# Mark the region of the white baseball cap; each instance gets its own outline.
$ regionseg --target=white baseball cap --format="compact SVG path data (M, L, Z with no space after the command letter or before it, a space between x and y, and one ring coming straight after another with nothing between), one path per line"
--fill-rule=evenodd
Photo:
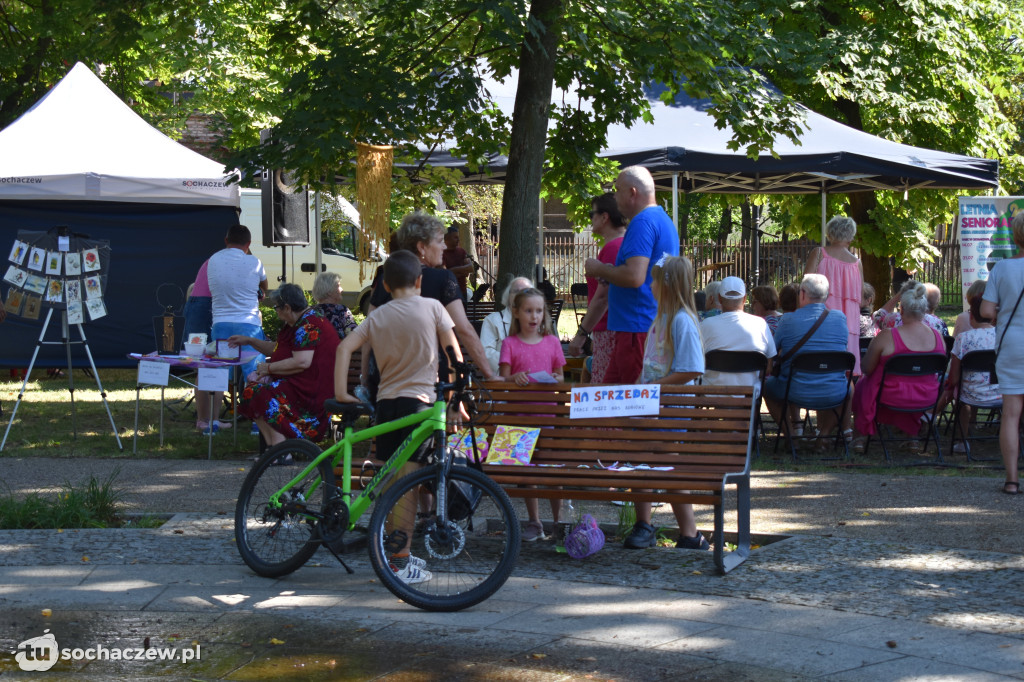
M722 279L718 295L721 298L732 300L742 299L746 294L746 289L743 280L735 276L729 276Z

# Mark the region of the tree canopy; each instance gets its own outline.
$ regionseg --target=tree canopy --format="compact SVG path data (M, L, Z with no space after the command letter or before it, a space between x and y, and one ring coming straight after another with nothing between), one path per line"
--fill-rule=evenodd
M781 89L814 110L857 129L910 145L1000 160L1004 191L1021 188L1021 162L1014 149L1019 148L1020 132L1006 114L1007 105L1021 96L1009 83L1023 72L1018 32L1024 23L1020 3L1001 0L906 0L895 3L827 2L820 0L749 0L744 6L749 22L745 34L768 33L775 39L769 44L753 41L743 58L753 67L760 69ZM927 242L936 223L949 221L955 212L956 191L913 191L905 198L901 192L873 192L848 195L846 208L859 224L857 243L865 253L866 274L880 292L888 289L888 256L895 255L905 267L932 258ZM817 235L819 200L813 197L786 201L795 231Z
M528 271L534 251L537 198L543 191L565 199L578 218L616 170L597 158L610 124L634 122L651 116L640 88L657 80L695 95L711 97L718 123L736 130L735 146L753 153L768 146L774 134L799 134L791 99L765 97L754 72L724 66L753 66L771 78L785 94L851 126L910 144L1001 159L1007 191L1020 190L1020 44L1015 32L1022 23L1021 0L904 0L891 4L814 0L747 0L736 3L664 0L365 0L213 0L199 4L157 0L0 0L0 127L21 114L78 60L85 61L143 116L172 135L194 110L216 115L233 163L251 172L264 167L285 167L316 185L331 186L336 177L351 177L355 142L395 144L397 159L416 164L426 149L446 145L482 168L489 154L505 154L530 171L511 179L504 193L502 274ZM928 256L924 238L931 223L950 217L953 192L912 192L908 200L895 193L850 194L848 208L861 223L860 245L877 259L894 252L908 261ZM424 190L450 187L453 172L423 168L416 178L396 177L395 211L425 204ZM481 88L485 78L518 78L521 100L513 117L532 124L518 129ZM796 232L815 232L818 203L796 198L781 207ZM579 94L552 104L547 94L553 85ZM275 127L275 145L258 146L259 130Z

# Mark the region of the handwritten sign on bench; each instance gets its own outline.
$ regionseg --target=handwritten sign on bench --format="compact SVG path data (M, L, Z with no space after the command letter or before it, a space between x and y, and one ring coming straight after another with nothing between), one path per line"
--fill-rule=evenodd
M579 419L603 417L650 415L658 415L660 406L660 385L635 385L580 387L573 387L570 408L570 419Z

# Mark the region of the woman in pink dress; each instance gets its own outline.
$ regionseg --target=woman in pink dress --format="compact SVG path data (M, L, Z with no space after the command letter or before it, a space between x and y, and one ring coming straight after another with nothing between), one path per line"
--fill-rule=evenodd
M861 375L859 347L860 329L860 309L862 297L863 270L860 259L850 251L849 247L856 234L856 222L847 216L835 216L827 224L825 229L828 244L824 247L817 247L812 250L807 259L805 274L819 273L825 276L829 282L829 296L826 302L826 308L844 313L846 317L848 332L848 350L856 359L854 374Z
M884 367L890 358L898 354L945 353L945 344L939 332L923 323L923 318L928 309L927 292L922 284L911 282L902 296L900 304L903 323L899 328L884 329L872 339L864 358L864 376L855 386L852 404L857 435L853 442L854 452L864 452L866 434L875 434L875 416L881 422L894 425L910 435L918 435L920 426L920 418L923 413L894 412L879 406L876 401ZM938 392L938 376L920 377L890 377L882 389L886 402L890 404L920 404L933 401Z

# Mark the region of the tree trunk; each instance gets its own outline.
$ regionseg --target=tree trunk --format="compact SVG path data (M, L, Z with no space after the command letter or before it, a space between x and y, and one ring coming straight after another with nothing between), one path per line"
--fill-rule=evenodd
M540 31L526 35L521 51L518 86L514 108L500 228L498 277L495 287L498 292L515 276L534 277L537 248L538 226L540 222L539 201L555 63L565 0L533 0L530 11L531 19L539 24Z
M754 211L748 197L742 205L741 226L741 242L747 242L751 239L752 227L754 223Z
M722 209L718 233L716 241L720 246L726 243L728 237L732 230L732 207L727 204Z
M891 268L888 254L880 255L870 254L862 251L861 256L864 273L864 279L874 287L876 294L874 306L878 308L889 299L891 286ZM848 195L850 203L850 215L857 223L858 238L879 229L869 218L869 212L877 206L877 201L873 192L856 192Z

